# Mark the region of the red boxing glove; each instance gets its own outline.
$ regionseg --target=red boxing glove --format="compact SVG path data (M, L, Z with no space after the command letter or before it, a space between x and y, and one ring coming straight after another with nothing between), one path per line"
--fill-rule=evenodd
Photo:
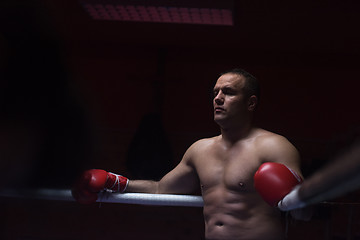
M75 199L80 203L84 204L88 204L96 202L99 192L103 190L110 190L114 192L124 192L129 182L128 178L102 170L98 169L92 169L84 172L72 190L72 194Z
M261 165L257 171L254 176L254 186L258 192L267 203L271 206L277 206L279 201L283 199L295 186L302 182L302 178L295 173L295 172L284 165L279 163L268 162Z

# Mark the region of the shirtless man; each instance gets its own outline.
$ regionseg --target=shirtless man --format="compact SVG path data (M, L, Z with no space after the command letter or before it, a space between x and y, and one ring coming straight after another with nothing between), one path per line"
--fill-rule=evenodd
M293 145L283 137L268 131L254 127L252 123L253 115L258 103L259 95L257 80L253 76L241 69L235 69L221 75L216 82L214 89L214 120L220 126L221 134L211 138L199 140L190 146L177 166L159 181L139 180L129 180L121 176L120 181L121 187L116 190L130 192L181 194L192 194L201 188L204 205L203 211L205 223L205 236L207 240L263 239L283 239L285 235L280 219L280 211L268 205L260 196L254 187L254 174L263 162L275 162L284 164L295 172L300 173L299 165L300 161L299 154ZM74 197L80 201L86 202L90 197L90 192L95 192L105 188L114 189L112 185L106 183L113 175L104 171L104 177L98 189L88 189L88 180L82 180L87 183L82 185L81 190L74 191ZM96 200L96 196L94 195L90 202Z

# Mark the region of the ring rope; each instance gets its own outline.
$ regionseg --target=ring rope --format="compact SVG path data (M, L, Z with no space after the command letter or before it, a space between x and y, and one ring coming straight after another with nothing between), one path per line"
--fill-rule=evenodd
M105 203L114 203L135 204L146 205L169 206L175 206L198 207L203 207L203 200L201 196L188 195L166 194L135 193L115 193L104 191L100 193L99 192L97 202ZM47 200L70 201L74 201L76 200L72 197L71 190L65 189L61 190L55 189L37 189L33 190L5 190L0 192L0 196L6 197L25 198L40 199Z
M133 204L146 205L169 206L201 207L203 207L203 200L201 196L188 195L166 194L133 193L115 193L108 191L103 191L98 194L98 198L97 202L102 203L114 203ZM76 200L72 197L71 190L65 189L60 190L58 189L45 189L23 190L11 190L9 189L0 191L0 197L25 198L48 200L63 201L74 201ZM360 202L347 202L327 201L323 201L319 204L328 205L352 205L356 206L360 205Z

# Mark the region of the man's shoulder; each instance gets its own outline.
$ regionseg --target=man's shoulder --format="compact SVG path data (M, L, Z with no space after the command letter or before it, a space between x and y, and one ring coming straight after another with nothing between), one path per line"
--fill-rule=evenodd
M200 139L196 141L188 148L187 152L193 154L199 153L201 154L205 152L209 151L215 147L219 141L219 137L221 136L214 136L216 137L212 137Z
M215 142L218 142L220 136L213 136L215 137L203 138L198 140L193 143L191 147L199 148L200 147L206 147L212 145L217 143Z
M285 147L286 148L292 147L292 143L285 137L279 134L262 129L259 129L257 133L254 138L255 138L255 144L260 148L266 150L272 149L274 150Z
M288 141L285 137L279 134L263 129L262 129L259 128L254 131L254 136L256 140L261 142L262 141L276 141L274 142L283 141Z
M279 134L264 130L258 136L255 141L255 146L259 154L265 159L270 161L281 162L286 162L289 160L296 160L299 158L297 149L295 147L287 138ZM283 160L284 157L287 160Z
M183 160L186 161L191 162L198 158L198 156L203 156L205 152L206 153L209 152L213 149L216 144L216 143L218 140L218 136L215 137L205 138L195 141L187 150L184 155Z

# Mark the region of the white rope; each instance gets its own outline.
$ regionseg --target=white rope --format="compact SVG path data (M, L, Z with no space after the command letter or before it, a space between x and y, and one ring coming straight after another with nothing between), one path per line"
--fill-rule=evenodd
M133 193L119 193L103 192L99 193L97 202L117 203L132 204L150 205L167 206L175 206L198 207L203 207L203 200L201 196L186 195L166 194ZM67 201L75 201L71 194L71 190L42 189L37 189L35 190L27 190L23 191L9 190L5 190L0 192L0 196L4 197L27 198L48 200Z
M176 206L199 207L203 207L203 201L201 196L184 195L168 194L160 194L138 193L122 193L124 194L118 193L104 192L99 194L98 202L122 203L131 204L153 205L168 206Z

